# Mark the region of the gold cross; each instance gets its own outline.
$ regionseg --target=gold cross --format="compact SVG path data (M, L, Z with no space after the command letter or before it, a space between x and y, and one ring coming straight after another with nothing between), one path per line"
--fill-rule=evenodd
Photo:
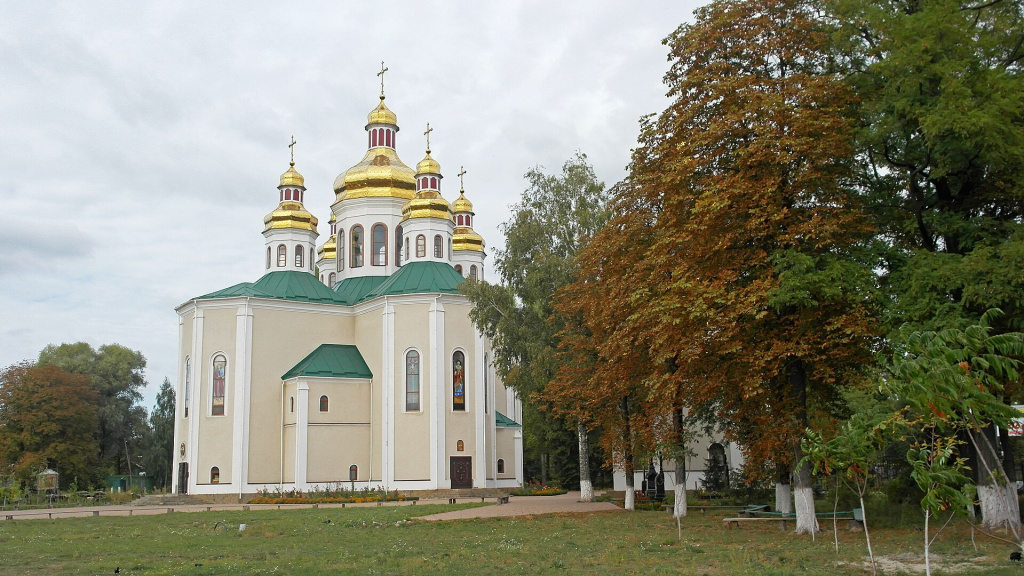
M458 175L460 179L460 191L464 190L463 176L467 173L466 172L463 166L460 166L460 171Z
M384 60L381 63L381 70L377 74L381 79L381 98L385 97L384 96L384 73L388 71L388 68L384 64Z
M291 165L294 165L294 147L297 142L295 141L293 134L291 138L291 143L287 146L290 148L291 158Z
M428 121L426 131L423 133L426 137L426 150L429 155L430 152L430 134L433 130L430 125Z

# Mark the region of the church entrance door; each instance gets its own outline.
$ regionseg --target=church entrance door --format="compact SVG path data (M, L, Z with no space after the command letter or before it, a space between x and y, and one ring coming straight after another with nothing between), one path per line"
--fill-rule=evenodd
M469 489L473 487L472 482L472 472L471 457L453 457L450 457L450 476L452 489Z
M188 469L188 462L180 462L178 468L178 473L177 492L180 494L187 494L187 485L189 476Z

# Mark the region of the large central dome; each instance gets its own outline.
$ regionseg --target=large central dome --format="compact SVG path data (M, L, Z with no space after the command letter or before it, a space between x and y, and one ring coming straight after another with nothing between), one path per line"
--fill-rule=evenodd
M368 114L368 123L365 128L368 134L368 150L363 160L336 178L334 188L337 202L349 199L372 197L395 198L405 200L412 199L416 194L415 173L399 159L395 150L395 143L398 131L397 116L385 106L383 94L379 105Z

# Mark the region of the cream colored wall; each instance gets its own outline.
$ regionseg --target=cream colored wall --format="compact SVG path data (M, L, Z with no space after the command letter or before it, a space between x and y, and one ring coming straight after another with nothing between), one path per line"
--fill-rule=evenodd
M354 464L358 466L358 481L367 481L370 470L370 406L371 386L368 381L329 379L307 380L309 387L309 424L307 442L307 482L320 484L349 481L349 465ZM320 398L323 394L328 397L328 412L320 412Z
M356 333L359 334L359 349L366 363L374 377L368 418L375 424L371 427L371 437L369 441L372 445L370 460L365 469L361 464L359 472L360 478L379 483L383 482L381 473L382 467L382 428L380 423L382 411L382 396L381 385L383 374L383 352L382 348L383 334L383 308L373 308L351 319ZM347 467L343 478L348 478ZM372 476L364 479L364 473Z
M282 429L282 408L287 411L287 397L282 407L281 390L281 376L321 344L356 344L353 335L353 317L345 315L309 312L298 309L285 309L267 308L263 301L253 300L252 351L249 430L248 479L250 483L275 483L280 481ZM372 341L363 340L358 348L365 358L368 347L374 346ZM284 469L288 475L294 470L294 453L291 462L285 462ZM294 435L290 440L284 439L285 446L294 446ZM330 306L321 306L321 310L335 310ZM274 306L289 305L273 303Z
M239 372L235 357L236 345L236 307L204 309L202 352L199 361L194 363L197 372L201 374L202 382L198 389L198 400L195 409L190 408L190 417L198 418L200 448L196 460L196 469L189 472L198 484L209 484L211 468L217 466L220 472L220 484L232 483L232 447L236 440L233 436L234 401L237 391L236 376ZM223 354L227 361L224 416L211 416L212 370L212 360L215 354Z
M296 429L294 424L284 426L282 435L284 443L283 460L283 482L294 482L295 460L295 433Z
M495 463L500 458L504 460L505 466L505 472L501 474L496 474L496 479L502 479L515 478L516 468L516 459L514 444L514 436L515 432L519 428L496 428L496 445L497 453L494 459Z
M395 359L393 388L395 428L394 451L394 477L396 481L407 480L430 480L430 408L434 392L428 376L433 366L430 356L429 319L429 304L397 304L395 308ZM405 355L412 347L420 352L420 412L405 412Z
M475 358L476 342L476 333L468 316L472 306L446 303L445 346L444 392L446 401L446 433L445 448L448 456L469 456L474 458L473 473L476 481L476 418L480 416L476 409L477 395L481 382L477 382L476 375L482 358ZM466 381L466 411L453 411L453 353L458 350L465 354L466 364L464 368ZM459 452L456 445L459 440L464 441L464 451ZM446 473L450 473L450 468L446 467Z

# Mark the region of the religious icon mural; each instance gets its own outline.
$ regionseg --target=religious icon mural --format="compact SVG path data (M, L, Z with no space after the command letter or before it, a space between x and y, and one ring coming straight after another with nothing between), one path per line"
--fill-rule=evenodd
M219 355L214 358L213 365L212 407L211 415L224 415L224 409L225 383L226 359L224 356Z
M460 351L456 351L453 355L453 410L460 411L465 411L465 357L464 353Z

